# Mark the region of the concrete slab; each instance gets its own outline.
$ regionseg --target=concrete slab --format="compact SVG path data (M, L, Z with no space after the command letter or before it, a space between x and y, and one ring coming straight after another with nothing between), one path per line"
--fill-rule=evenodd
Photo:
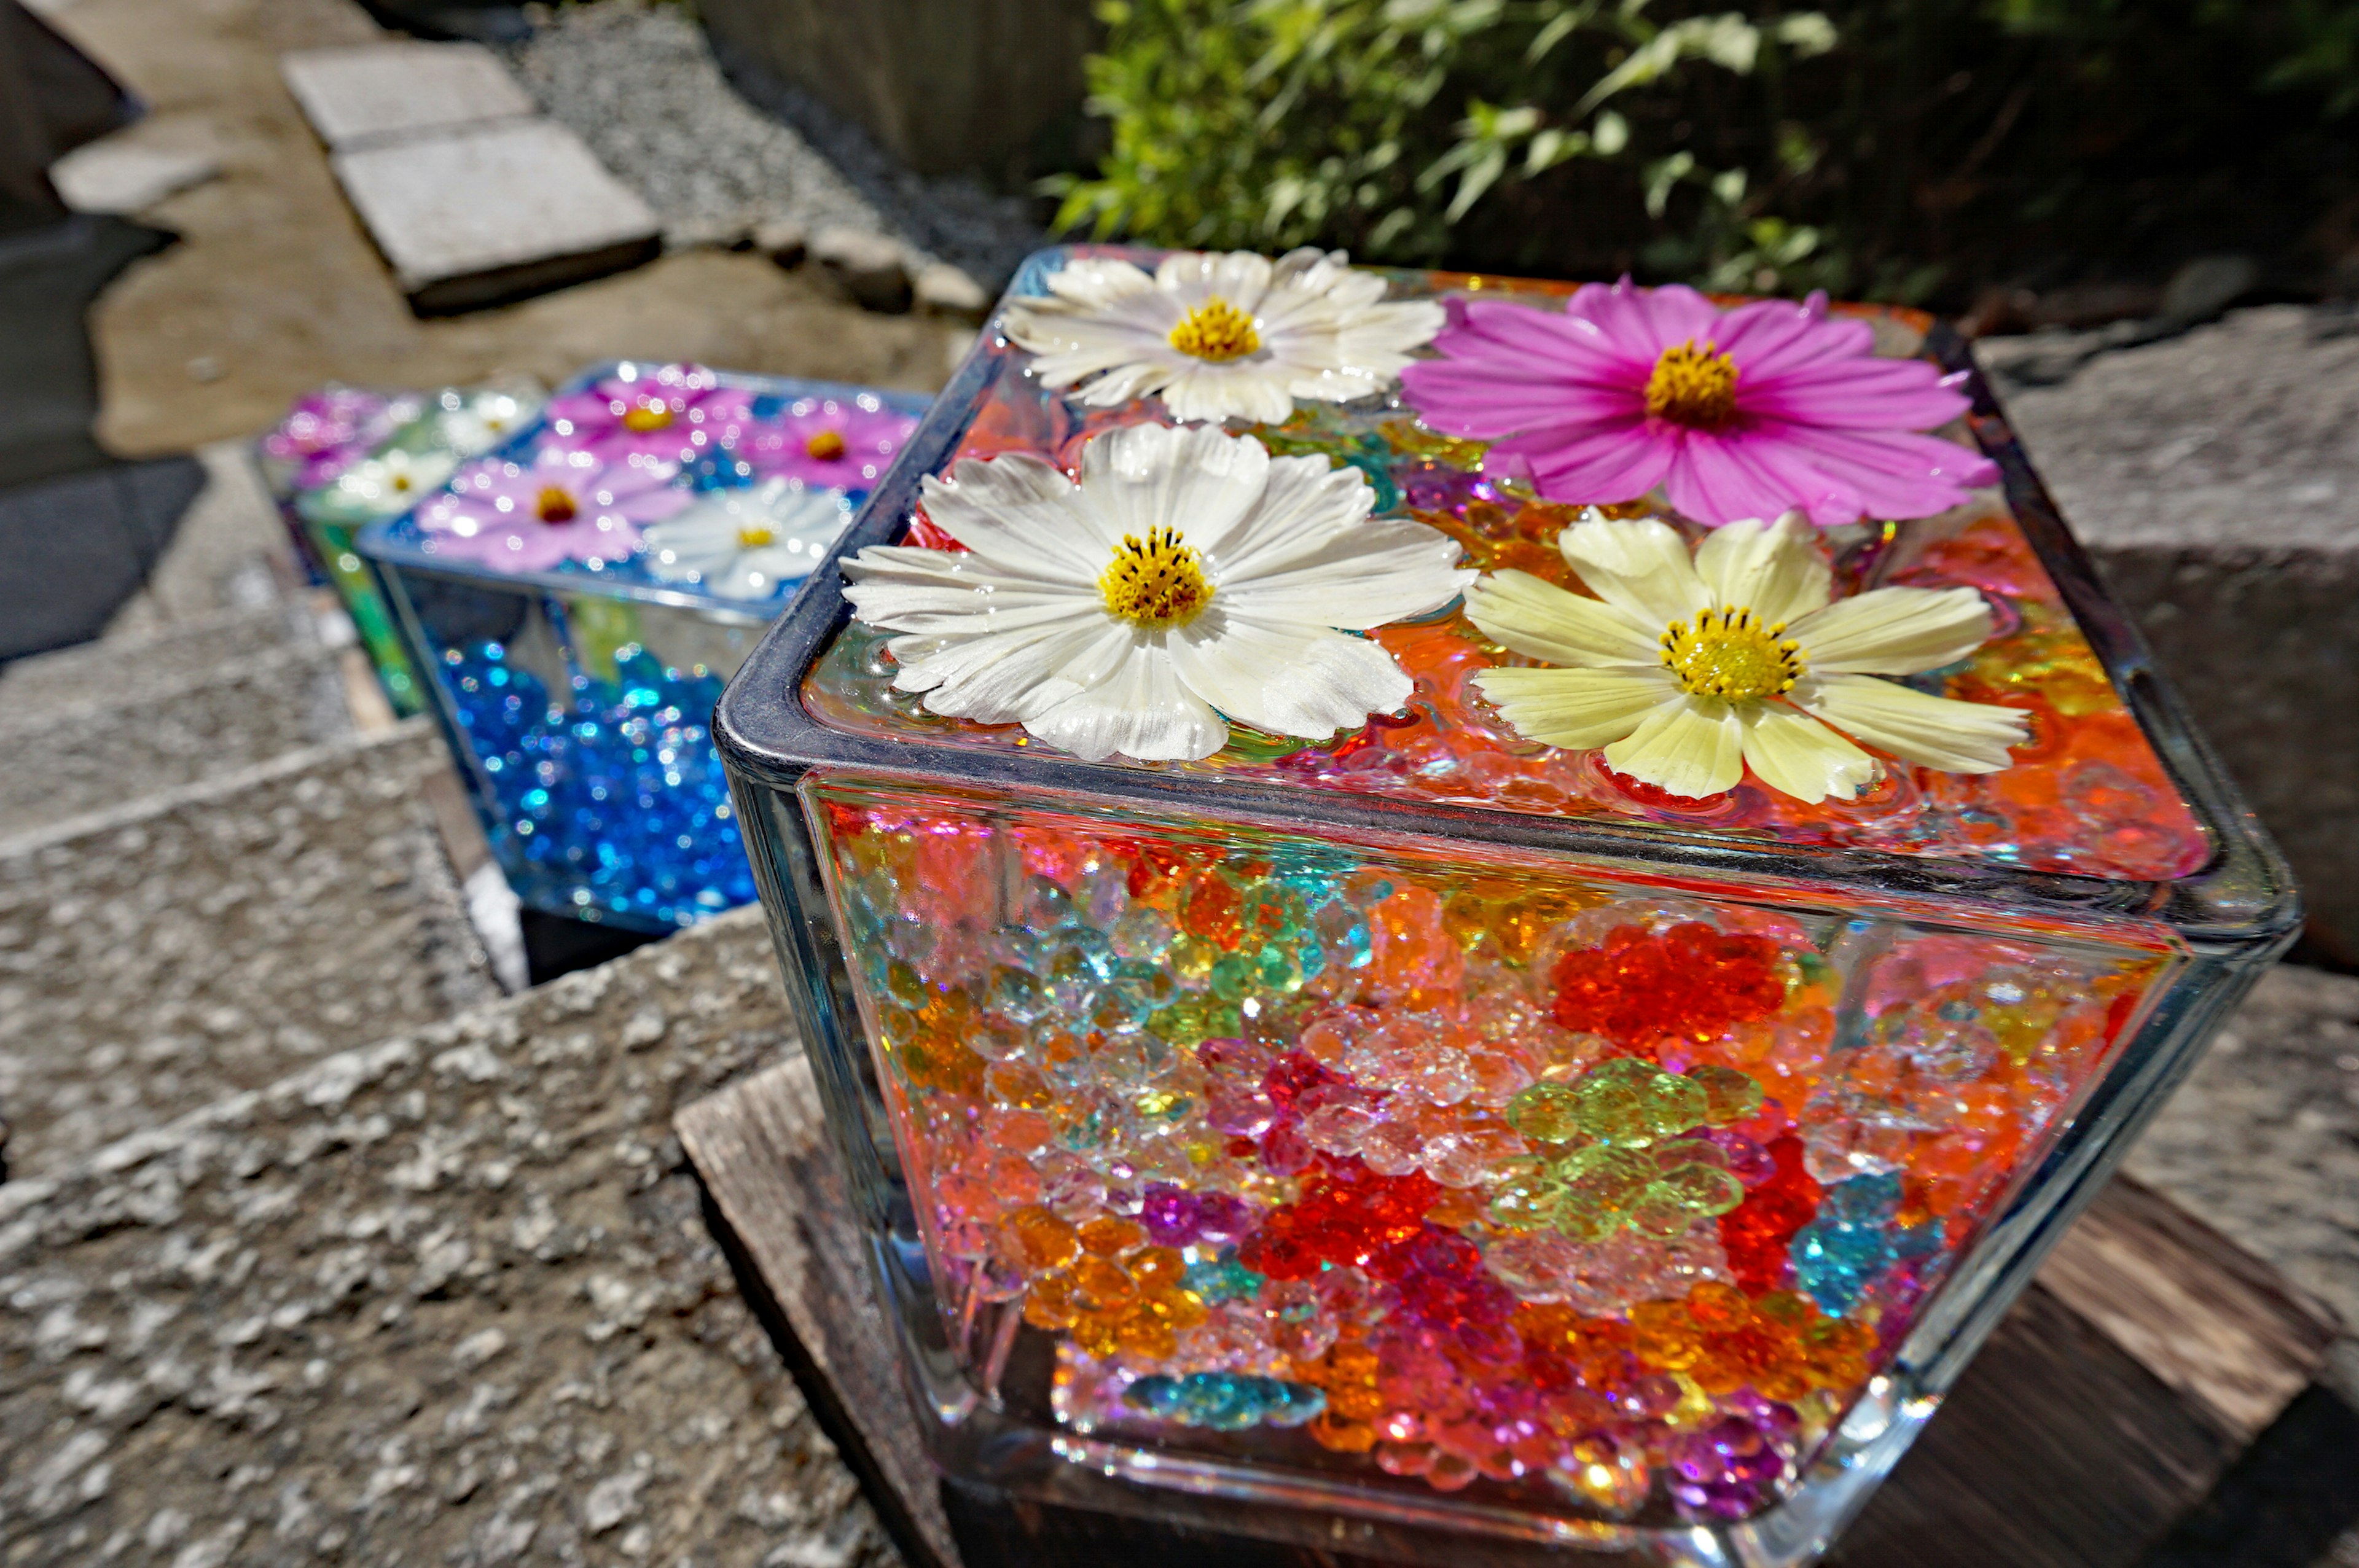
M345 150L391 139L533 116L538 106L490 50L474 43L398 42L367 46L294 51L280 57L281 76L317 134L332 149Z
M644 201L606 170L578 137L549 121L524 121L341 152L331 159L338 178L417 311L429 314L470 308L627 267L658 253L660 223Z

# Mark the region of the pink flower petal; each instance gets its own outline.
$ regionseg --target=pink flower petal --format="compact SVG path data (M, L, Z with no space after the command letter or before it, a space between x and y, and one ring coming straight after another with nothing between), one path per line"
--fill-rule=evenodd
M1556 427L1530 432L1494 446L1485 460L1486 470L1495 458L1527 470L1544 499L1570 504L1603 504L1632 500L1647 494L1661 481L1674 457L1667 444L1645 438L1640 425L1634 423Z

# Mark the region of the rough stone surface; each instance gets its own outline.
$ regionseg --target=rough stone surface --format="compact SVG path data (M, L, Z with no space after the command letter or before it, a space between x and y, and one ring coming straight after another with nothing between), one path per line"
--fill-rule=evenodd
M131 697L0 718L0 836L17 835L179 786L248 769L301 747L328 742L353 732L337 651L315 644L280 646L218 665L179 665L170 672L178 680L154 678Z
M8 1158L16 1175L56 1170L73 1156L232 1093L269 1083L313 1059L440 1018L497 993L444 860L420 786L425 774L448 765L440 742L423 719L371 737L295 752L273 763L159 796L116 814L0 843L0 1103L15 1128Z
M57 1177L0 1186L0 1509L10 1565L451 1564L614 1563L723 1568L848 1568L891 1560L877 1527L741 1298L701 1217L696 1186L668 1126L674 1108L792 1049L767 940L751 911L452 1022L321 1062L299 1075L117 1146Z
M2336 1309L2346 1327L2334 1361L2345 1398L2359 1399L2359 979L2284 965L2265 975L2192 1075L2128 1154L2127 1169L2267 1260Z
M2032 386L2012 382L2009 370L2078 338L2071 334L1981 340L1975 351L1996 374L2003 401L2079 535L2094 548L2216 546L2359 550L2359 339L2338 315L2295 304L2245 308L2174 339L2094 356L2060 385Z
M1977 343L2025 446L2115 594L2141 623L2163 667L2294 865L2321 941L2346 961L2359 962L2359 335L2341 335L2344 318L2293 305L2248 308L2176 339L2095 356L2060 385L2010 385L2007 367L2047 350L2038 337Z
M732 243L773 220L792 222L811 232L838 225L887 236L916 252L914 265L947 260L996 284L1041 239L1023 200L991 198L963 180L927 180L871 157L848 156L844 146L816 147L807 135L810 115L781 118L773 103L750 103L715 61L711 44L683 8L604 0L564 6L512 56L518 74L548 114L572 127L662 215L669 244Z
M531 115L536 111L532 98L510 76L496 55L479 44L405 41L290 52L281 59L281 70L289 91L323 142L340 149L385 139Z
M168 633L103 641L0 665L0 708L12 720L33 711L132 700L180 684L190 671L212 669L284 646L294 626L283 606L268 604L191 621Z
M659 226L645 201L606 170L580 138L560 124L534 118L364 146L337 153L332 160L341 184L406 290L413 295L481 276L578 257L592 271L611 270L614 251L654 240Z

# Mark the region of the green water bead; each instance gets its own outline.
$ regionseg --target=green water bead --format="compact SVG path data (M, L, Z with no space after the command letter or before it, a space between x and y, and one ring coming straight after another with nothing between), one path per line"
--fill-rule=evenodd
M1626 1211L1657 1178L1656 1162L1641 1151L1601 1144L1582 1150L1560 1162L1555 1171L1562 1184L1553 1213L1558 1228L1577 1240L1595 1242L1606 1239L1621 1227Z
M1214 996L1232 1002L1241 1000L1248 991L1256 974L1256 964L1241 954L1228 954L1216 960L1211 967L1207 985Z
M1526 1138L1540 1142L1566 1142L1582 1135L1581 1098L1572 1087L1556 1083L1538 1083L1521 1090L1507 1102L1505 1112L1511 1126Z
M1579 1098L1578 1123L1582 1131L1605 1142L1638 1147L1684 1131L1705 1121L1709 1103L1705 1089L1693 1080L1667 1073L1651 1064L1633 1058L1616 1058L1598 1065L1579 1082L1574 1091Z
M1499 1173L1501 1183L1491 1194L1487 1213L1493 1223L1508 1229L1529 1230L1544 1228L1554 1223L1556 1207L1563 1188L1550 1163L1531 1156L1506 1162Z

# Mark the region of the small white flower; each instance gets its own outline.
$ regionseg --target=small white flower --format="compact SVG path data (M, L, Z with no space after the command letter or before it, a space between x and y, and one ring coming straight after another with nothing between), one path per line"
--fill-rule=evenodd
M1907 761L1950 773L1993 773L2011 765L2007 748L2026 741L2026 716L2013 709L1930 696L1875 676L1914 675L1961 660L1991 635L1989 606L1973 589L1880 588L1831 603L1831 571L1799 512L1770 524L1740 520L1712 532L1691 556L1680 535L1660 521L1583 521L1563 530L1559 547L1597 598L1584 599L1521 571L1499 571L1467 591L1467 614L1487 635L1516 652L1565 668L1493 668L1476 677L1484 693L1526 738L1570 750L1600 748L1614 769L1680 796L1704 797L1734 787L1748 764L1765 785L1806 802L1854 795L1875 780L1876 761L1843 734Z
M436 424L440 441L463 459L479 456L505 443L539 413L544 400L537 391L495 385L465 394L446 394Z
M1271 459L1258 441L1205 427L1175 429L1146 424L1103 434L1083 449L1079 482L1028 453L958 463L948 481L925 481L927 515L965 551L871 546L847 563L848 594L862 622L895 632L896 688L921 694L929 711L986 723L1020 723L1034 736L1093 762L1115 753L1143 760L1202 759L1226 744L1228 718L1266 732L1320 740L1406 702L1413 684L1377 642L1345 634L1441 609L1474 575L1456 568L1458 544L1419 523L1369 519L1374 496L1363 474L1314 457Z
M647 570L660 580L697 584L719 597L753 600L769 598L780 586L805 579L848 524L852 513L843 491L811 487L780 476L753 487L709 492L677 516L642 529Z
M1010 341L1033 352L1043 384L1061 391L1095 377L1073 395L1085 405L1112 408L1158 393L1175 419L1214 423L1232 416L1275 424L1290 416L1296 398L1340 403L1382 392L1445 322L1443 307L1432 300L1385 302L1382 278L1350 269L1343 254L1304 248L1272 261L1252 253L1177 253L1164 258L1154 275L1118 258L1075 258L1048 279L1051 295L1010 307L1005 327Z
M373 517L391 517L407 512L440 490L450 479L460 460L456 454L440 448L417 453L394 449L358 462L341 474L331 488L333 508L341 513Z

